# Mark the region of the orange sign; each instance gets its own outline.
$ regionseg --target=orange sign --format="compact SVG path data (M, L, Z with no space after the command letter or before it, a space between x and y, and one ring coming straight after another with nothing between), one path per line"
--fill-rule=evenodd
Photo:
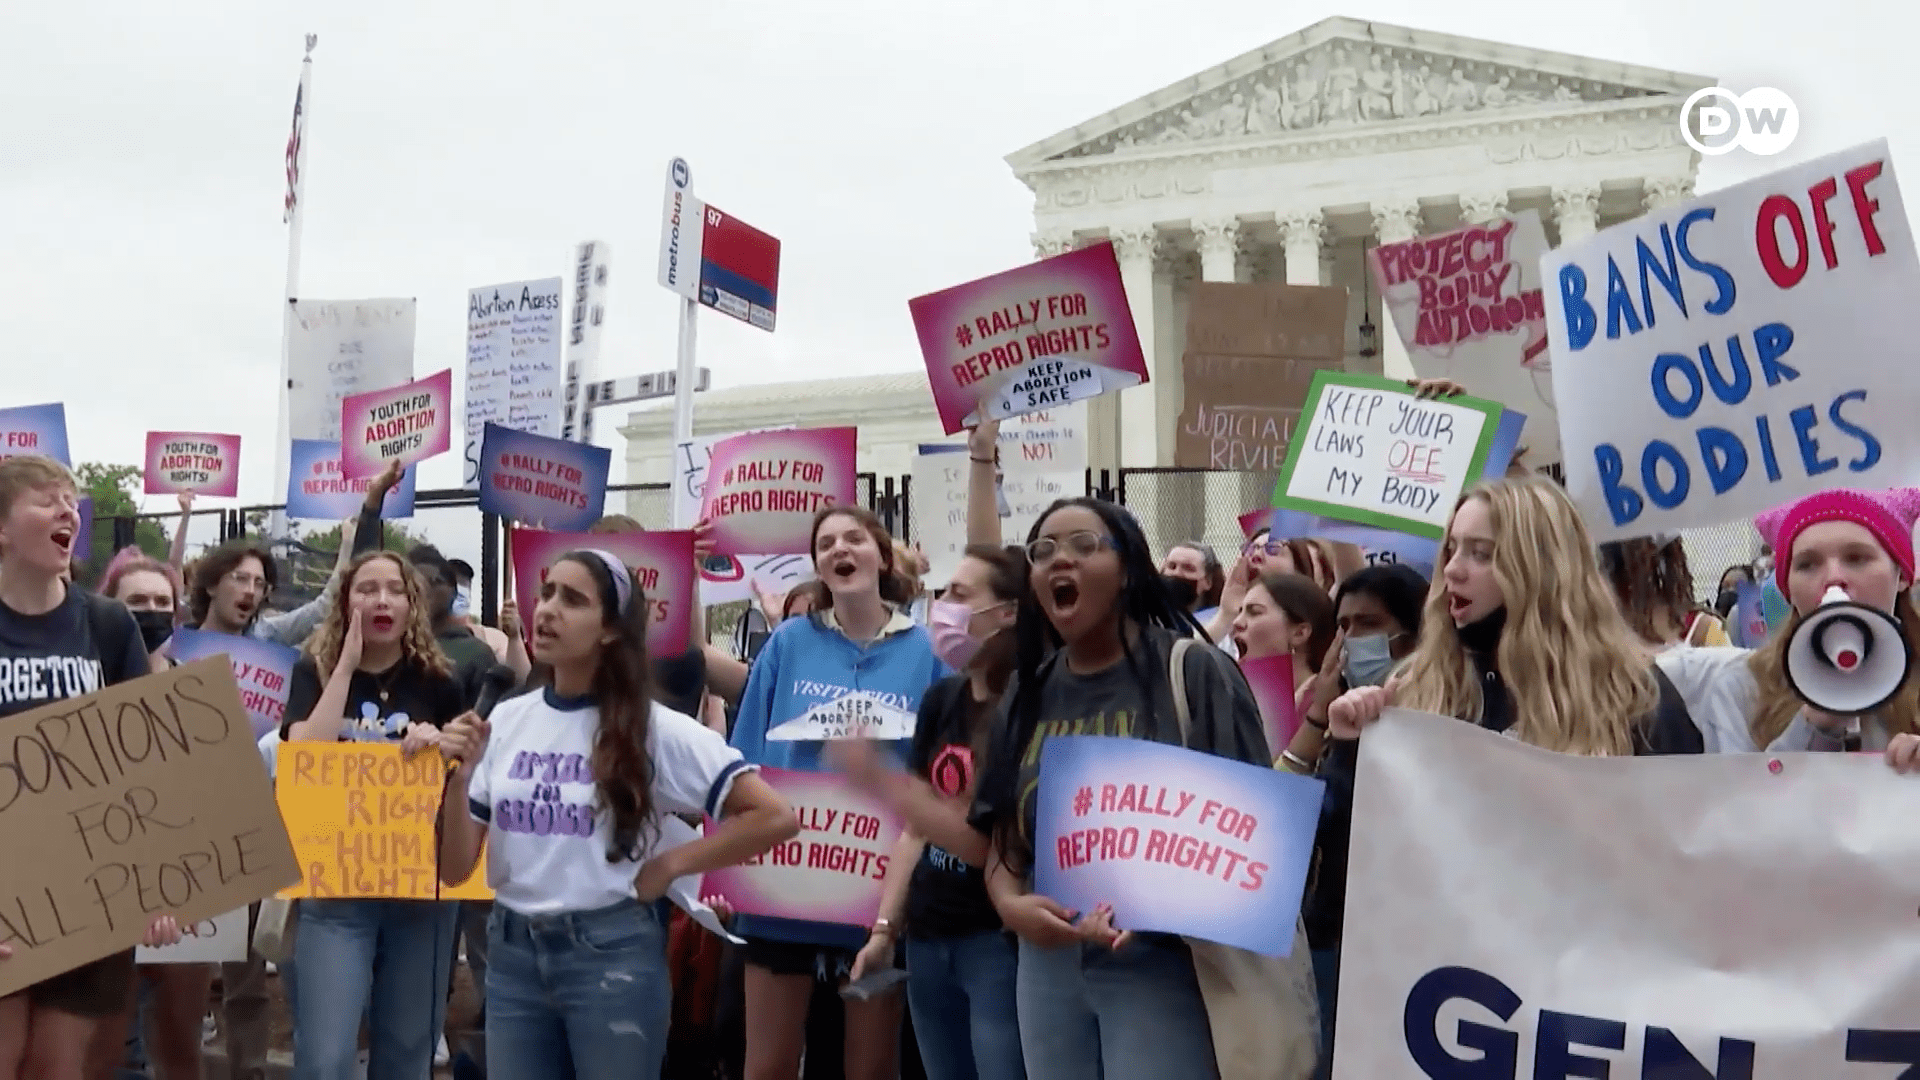
M455 887L439 882L435 826L444 787L447 766L436 750L405 758L398 744L285 742L278 747L275 794L300 867L302 882L278 894L288 899L337 898L440 900L490 900L483 856L468 880Z

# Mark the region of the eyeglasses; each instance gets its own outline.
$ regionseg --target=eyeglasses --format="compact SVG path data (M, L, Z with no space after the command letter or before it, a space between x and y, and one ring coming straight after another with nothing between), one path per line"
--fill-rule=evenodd
M1063 547L1069 555L1077 559L1087 559L1102 550L1117 550L1114 540L1109 536L1082 529L1060 538L1043 537L1029 543L1026 548L1029 561L1034 564L1044 564L1052 561Z
M270 585L264 576L244 574L239 572L231 572L226 576L227 580L245 589L265 591Z
M1243 553L1249 555L1257 553L1263 553L1269 557L1276 556L1285 548L1285 541L1268 539L1270 540L1249 542L1244 548Z

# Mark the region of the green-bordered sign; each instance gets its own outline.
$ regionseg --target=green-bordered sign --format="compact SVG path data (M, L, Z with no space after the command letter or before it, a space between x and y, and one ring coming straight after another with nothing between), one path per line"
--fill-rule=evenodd
M1321 371L1312 382L1274 493L1272 506L1441 540L1446 523L1464 487L1480 478L1504 408L1496 402L1463 396L1421 400L1406 383L1380 376Z

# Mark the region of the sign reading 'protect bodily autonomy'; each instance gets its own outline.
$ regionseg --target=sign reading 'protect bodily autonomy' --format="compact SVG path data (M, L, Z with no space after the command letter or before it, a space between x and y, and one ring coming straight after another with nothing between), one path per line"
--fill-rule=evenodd
M1881 140L1786 169L1620 225L1547 255L1544 264L1555 398L1559 405L1567 487L1599 542L1727 522L1831 487L1896 487L1915 480L1920 441L1907 358L1913 349L1910 310L1920 292L1920 266L1886 142Z

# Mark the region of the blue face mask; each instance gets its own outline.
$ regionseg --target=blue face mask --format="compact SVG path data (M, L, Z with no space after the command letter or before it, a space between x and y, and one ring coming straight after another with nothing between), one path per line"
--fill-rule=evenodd
M1383 685L1394 663L1390 650L1392 635L1375 634L1347 638L1345 642L1345 660L1343 672L1348 685L1352 687Z

